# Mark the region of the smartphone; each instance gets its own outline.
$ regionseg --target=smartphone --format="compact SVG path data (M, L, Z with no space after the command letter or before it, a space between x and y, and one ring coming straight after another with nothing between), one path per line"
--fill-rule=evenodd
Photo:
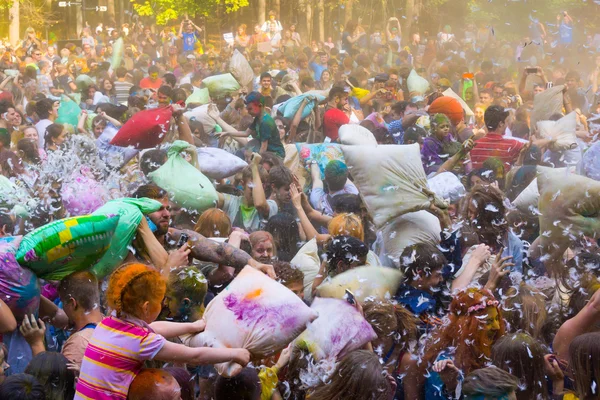
M528 68L525 69L527 70L525 70L527 74L536 74L538 72L538 68L532 67Z
M182 246L186 243L187 243L189 239L189 235L185 233L181 233L181 235L176 246L176 248L180 248Z
M553 82L547 82L546 87L546 89L549 89L553 87Z
M146 219L151 231L154 233L155 232L159 229L158 228L154 222L147 216L145 216Z
M356 301L354 294L348 289L346 289L345 292L345 296L346 300L349 304L353 305L357 302Z
M469 72L467 72L462 75L463 79L472 79L470 80L474 79L474 74Z

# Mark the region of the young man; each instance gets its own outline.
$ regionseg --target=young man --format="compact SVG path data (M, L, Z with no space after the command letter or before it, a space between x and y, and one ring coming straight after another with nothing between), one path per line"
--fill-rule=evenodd
M202 32L202 29L195 25L191 20L186 19L181 21L178 37L182 39L183 45L183 52L187 54L195 52L196 43L200 40L199 33Z
M313 78L316 81L320 81L322 72L328 68L328 60L329 62L328 56L326 52L322 51L322 52L317 53L310 59L309 65L311 69L314 73ZM318 63L317 60L317 55L318 57Z
M484 137L476 141L475 145L470 154L474 170L480 168L486 160L491 157L497 157L503 161L505 168L505 172L508 172L518 157L521 150L526 143L510 138L504 136L507 127L506 120L509 115L509 111L505 111L503 107L494 105L487 108L484 115L484 119L488 132Z
M324 192L324 187L319 166L315 161L311 161L310 168L313 185L310 197L310 202L315 209L330 217L334 214L332 205L334 197L343 194L351 194L358 195L359 192L355 185L348 179L348 170L346 165L342 162L338 160L332 160L327 165L324 172L326 182L329 189L328 193Z
M273 262L273 264L278 281L283 285L289 289L295 294L302 299L304 299L304 273L300 270L290 265L289 263L280 261Z
M253 151L257 153L263 153L267 151L274 153L283 159L285 158L285 151L280 138L279 131L275 122L268 112L265 111L265 97L258 92L252 92L245 97L246 108L250 116L254 117L254 121L247 130L243 132L237 131L227 124L220 125L223 122L218 112L213 110L209 109L209 114L224 130L220 136L230 136L234 138L246 138L251 135L258 141L259 145L254 147Z
M334 86L329 93L327 108L324 114L324 118L323 122L324 126L324 133L326 137L330 139L331 142L337 142L339 138L339 128L343 125L348 124L350 120L346 113L350 108L348 102L348 94L343 87Z
M59 101L54 100L45 98L41 100L36 103L36 112L40 120L35 126L38 133L38 140L39 148L44 149L46 128L54 122L58 116Z
M162 86L163 82L159 77L159 67L153 65L148 68L148 77L143 78L140 82L140 87L143 89L151 89L156 90Z
M128 99L129 95L129 91L133 85L133 84L127 81L126 80L127 73L127 69L123 67L119 67L115 70L117 79L114 83L115 92L116 92L117 101L122 104L127 104Z
M87 271L79 271L71 274L61 280L58 289L59 296L63 304L63 308L74 330L62 347L62 354L72 363L80 368L86 348L97 324L101 322L104 317L100 310L100 299L98 282L95 276L91 273Z

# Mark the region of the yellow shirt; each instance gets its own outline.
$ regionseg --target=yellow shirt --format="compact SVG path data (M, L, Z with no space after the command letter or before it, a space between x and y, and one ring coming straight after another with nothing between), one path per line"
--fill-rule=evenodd
M275 390L276 386L278 382L278 378L277 374L280 370L275 366L268 368L263 368L258 375L261 383L261 400L270 400Z

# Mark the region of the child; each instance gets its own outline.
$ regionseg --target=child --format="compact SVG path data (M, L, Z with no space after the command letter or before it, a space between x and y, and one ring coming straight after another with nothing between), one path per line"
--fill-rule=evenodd
M131 383L142 367L144 361L154 359L166 362L189 363L194 365L219 363L232 361L245 366L249 361L250 353L244 349L189 348L179 344L168 342L166 338L201 332L204 328L204 320L193 323L154 322L161 310L162 301L166 292L166 283L159 272L148 266L136 263L122 266L111 275L106 295L108 305L113 311L112 315L104 319L96 328L85 353L76 390L75 399L83 399L126 398Z

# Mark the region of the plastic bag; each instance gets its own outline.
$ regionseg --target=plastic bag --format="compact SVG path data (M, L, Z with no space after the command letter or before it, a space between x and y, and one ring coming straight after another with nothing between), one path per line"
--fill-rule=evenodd
M333 160L339 160L344 162L344 155L339 145L334 143L318 143L314 144L296 143L298 153L303 162L309 158L317 161L321 172L321 178L324 179L324 170L328 163Z
M328 298L315 298L310 308L318 314L317 319L308 324L307 328L294 342L295 347L308 350L316 361L327 359L338 360L353 351L359 349L367 343L376 339L377 335L367 320L357 311L355 307L344 300Z
M221 149L210 147L204 147L202 148L197 148L198 160L199 167L202 173L211 179L218 180L234 175L244 169L248 165L244 160Z
M413 69L410 73L407 79L407 84L409 92L411 96L418 95L424 95L427 91L429 87L429 83L426 79L422 77Z
M313 282L317 275L320 268L320 261L318 253L318 246L315 237L302 246L290 262L291 265L301 271L304 275L303 286L304 284L304 297L309 303L312 299L312 290Z
M219 99L227 96L233 92L237 91L241 88L239 83L233 76L232 74L228 73L226 74L214 75L203 79L203 84L209 91L211 97L215 99Z
M362 146L342 146L347 165L371 215L378 228L383 227L387 222L396 217L403 214L429 208L432 203L441 208L446 208L447 204L436 196L427 186L427 180L422 165L419 145L415 143L411 145L382 145L366 148Z
M209 104L207 104L195 108L191 110L184 113L184 116L189 120L195 120L202 123L205 134L210 134L215 131L216 121L209 116L207 111Z
M537 124L538 131L542 137L555 140L550 146L551 151L555 151L573 149L577 147L576 129L577 127L577 117L576 112L572 112L557 121L538 121Z
M95 264L104 254L108 249L119 220L119 215L108 216L104 215L85 215L55 221L38 228L24 236L16 256L18 263L28 267L39 277L48 280L60 280L71 273L86 269Z
M133 148L115 146L110 144L113 138L117 135L118 131L112 124L108 124L96 141L96 144L100 158L108 165L114 168L118 168L119 169L126 164L140 152Z
M147 198L119 198L108 202L94 212L93 215L119 215L119 220L108 250L90 270L100 279L101 279L111 274L114 269L120 265L127 256L129 248L144 214L148 214L159 210L162 204L155 200Z
M561 277L568 273L563 260L563 254L573 241L581 239L585 236L598 239L600 231L600 219L597 215L600 211L600 182L572 173L567 169L555 169L538 166L538 187L540 195L538 206L540 213L540 232L542 259L551 277Z
M307 102L303 110L301 119L307 118L315 107L315 99L319 102L325 100L325 97L320 95L308 94L305 93L298 96L295 96L280 104L277 111L287 119L292 120L300 108L302 102L306 99Z
M55 123L62 124L69 124L75 127L78 125L79 116L81 113L81 109L77 103L68 97L63 95L60 104L58 111L58 116Z
M378 144L372 132L365 128L359 125L355 124L348 124L342 125L339 129L339 136L340 142L344 145L362 145L375 146Z
M441 237L440 238L441 228L439 219L427 211L422 210L416 212L404 214L396 218L386 225L378 235L378 240L377 253L380 259L384 261L384 265L389 265L400 268L400 257L404 249L411 245L419 243L428 243L436 247L440 243Z
M194 90L192 94L187 98L185 102L186 106L190 104L199 104L204 105L210 103L210 99L209 92L207 88L194 88Z
M298 297L285 287L254 268L246 266L228 286L208 304L203 317L206 322L205 332L192 336L184 337L183 343L191 347L245 348L256 358L268 357L284 348L304 330L307 324L317 318L316 312L312 310ZM237 364L230 362L214 365L218 373L226 377L234 376L243 368Z
M31 270L21 267L17 262L15 258L15 254L22 239L22 235L17 237L8 237L0 238L0 299L4 301L11 310L16 319L20 323L25 315L38 314L40 298L40 286L37 277Z
M245 57L236 49L235 49L231 58L229 66L230 71L233 76L242 86L247 87L253 82L254 78L254 74L252 68Z
M181 140L176 140L168 151L168 159L166 163L159 168L147 175L151 180L169 193L171 200L181 207L192 209L202 212L207 209L214 207L218 199L217 193L210 180L205 176L196 168L185 160L180 154L182 151L193 148L195 152L195 147Z
M169 131L170 125L170 121L173 111L171 106L140 111L132 116L119 130L115 136L110 142L111 145L123 147L131 146L136 149L143 149L152 148L160 144L164 139Z
M357 301L362 302L369 298L373 298L382 300L394 296L397 290L400 285L403 274L398 270L386 267L363 266L348 270L332 278L327 278L317 289L317 297L323 297L341 299L345 299L345 292L347 288L354 294Z
M431 178L427 181L429 188L440 198L448 201L451 203L457 203L466 193L465 188L458 177L451 172L447 171L438 174Z
M83 167L82 170L74 173L66 180L61 189L61 197L65 208L68 212L70 216L75 216L89 214L101 206L110 199L110 195L108 191L103 185L93 178L87 167Z
M562 113L563 105L563 93L564 85L557 85L542 92L535 95L533 103L533 109L530 116L530 127L537 127L537 122L547 120L555 113Z

